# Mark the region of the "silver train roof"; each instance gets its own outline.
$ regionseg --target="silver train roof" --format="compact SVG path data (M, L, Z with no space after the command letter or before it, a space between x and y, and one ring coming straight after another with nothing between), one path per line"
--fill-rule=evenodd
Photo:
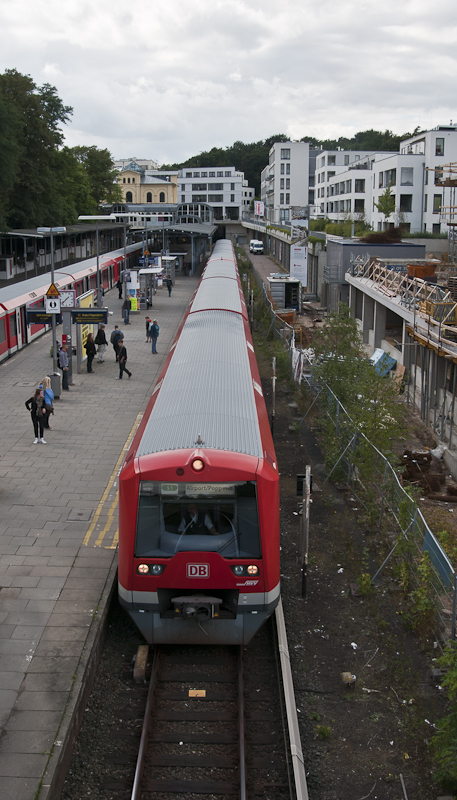
M171 450L196 448L199 435L203 441L202 448L237 452L261 458L263 454L255 401L253 384L242 316L229 311L207 311L189 314L183 328L138 449L138 456Z
M246 310L244 302L242 303L238 282L234 280L224 280L222 284L220 280L214 279L202 280L199 289L191 306L191 313L207 309L223 309L232 311L246 315Z

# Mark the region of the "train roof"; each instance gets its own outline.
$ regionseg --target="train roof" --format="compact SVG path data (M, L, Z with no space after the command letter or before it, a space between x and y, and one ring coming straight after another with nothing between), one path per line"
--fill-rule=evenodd
M203 274L204 279L211 277L229 277L238 280L237 270L234 263L233 257L231 258L216 258L212 257L208 262Z
M157 398L139 444L137 455L142 456L164 451L195 448L200 435L203 448L237 452L261 458L263 453L254 391L262 391L254 385L250 366L243 317L228 310L207 310L190 314L187 318L158 392Z
M237 281L229 279L216 278L214 279L202 280L198 291L193 301L190 309L190 313L211 309L226 310L242 314L247 320L247 312L245 303Z

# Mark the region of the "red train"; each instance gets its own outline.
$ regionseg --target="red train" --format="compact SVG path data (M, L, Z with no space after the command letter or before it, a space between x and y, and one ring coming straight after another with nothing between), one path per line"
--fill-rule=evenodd
M48 330L50 326L34 324L27 325L27 310L42 308L46 294L51 282L50 272L0 288L0 362L8 358ZM54 282L58 289L76 289L76 297L96 287L96 258L93 257L67 267L57 269L54 274ZM99 256L100 285L106 290L110 289L116 282L120 275L121 270L125 268L123 249ZM141 243L127 246L127 260L139 256L142 248Z
M156 385L142 421L123 464L119 481L119 599L149 643L247 644L279 601L279 474L233 248L227 240L217 242Z

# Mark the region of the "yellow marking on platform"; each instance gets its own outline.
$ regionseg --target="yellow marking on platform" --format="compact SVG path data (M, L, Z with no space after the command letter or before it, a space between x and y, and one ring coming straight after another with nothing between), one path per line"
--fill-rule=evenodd
M95 512L91 523L83 541L83 545L88 545L91 536L95 529L116 479L118 477L125 455L129 448L134 435L143 416L143 412L139 412L137 416L124 446L115 466L99 504ZM103 530L99 534L94 546L100 546L107 532L111 526L118 503L119 492L116 488L115 499L111 503L108 513L108 520ZM109 549L116 549L119 536L118 530L116 530L112 544L106 547Z

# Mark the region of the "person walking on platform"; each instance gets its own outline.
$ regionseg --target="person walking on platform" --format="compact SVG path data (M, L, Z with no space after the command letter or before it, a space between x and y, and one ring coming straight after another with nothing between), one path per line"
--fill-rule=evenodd
M166 283L168 291L168 296L170 297L171 295L173 284L171 277L167 278Z
M117 379L122 379L124 370L127 374L129 379L132 377L132 373L128 370L126 366L127 360L127 351L124 345L123 338L119 342L119 365L120 373Z
M120 279L121 278L119 278L116 284L117 289L119 294L118 299L122 299L122 293L123 285Z
M123 333L116 324L115 327L111 334L110 339L111 343L112 343L116 358L116 362L118 361L119 347L119 340L123 338Z
M104 361L103 356L107 345L107 341L105 331L105 325L101 324L94 341L98 348L98 363L103 363Z
M43 437L43 419L45 411L45 400L43 390L39 388L35 390L34 395L25 402L26 409L31 412L31 416L34 429L35 437L33 444L39 444L37 443L47 444Z
M156 350L157 341L159 334L159 326L156 319L154 319L150 327L150 333L152 345L152 354L157 354L157 348Z
M68 384L68 380L69 364L67 350L68 346L67 344L63 344L59 353L59 365L62 370L62 389L66 391L70 391Z
M93 333L89 333L85 344L85 348L87 356L87 373L93 373L92 364L94 358L96 354L96 349L93 336Z
M131 300L128 298L126 298L122 306L122 310L124 314L124 323L125 325L129 324L129 317L131 309Z

